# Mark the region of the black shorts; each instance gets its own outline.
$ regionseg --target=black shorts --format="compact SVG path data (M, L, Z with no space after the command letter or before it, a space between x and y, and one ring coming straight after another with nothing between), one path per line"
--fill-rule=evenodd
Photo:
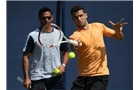
M106 90L107 88L108 83L109 79L109 76L107 75L103 75L101 76L95 76L91 77L79 76L77 78L73 83L73 85L71 89L72 90Z
M60 75L58 76L57 76L50 78L43 79L35 81L32 81L32 86L38 82L40 82L44 83L45 86L47 90L66 90L65 88L65 84L64 80L65 82L64 75Z

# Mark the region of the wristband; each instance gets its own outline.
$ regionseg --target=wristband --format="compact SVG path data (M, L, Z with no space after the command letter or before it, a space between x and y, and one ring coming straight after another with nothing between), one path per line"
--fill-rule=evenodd
M61 64L65 67L66 67L66 64Z

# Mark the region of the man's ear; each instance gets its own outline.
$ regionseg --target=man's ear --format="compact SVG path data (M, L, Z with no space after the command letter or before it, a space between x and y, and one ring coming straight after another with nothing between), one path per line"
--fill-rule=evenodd
M88 14L86 12L85 14L86 18L88 18Z
M53 14L51 20L55 19L54 18Z

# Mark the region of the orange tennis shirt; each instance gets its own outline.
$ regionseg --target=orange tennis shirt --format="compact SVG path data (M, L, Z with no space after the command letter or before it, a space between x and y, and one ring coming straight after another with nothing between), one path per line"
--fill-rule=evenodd
M96 23L89 24L89 27L91 27L87 30L81 30L77 28L74 32L70 37L70 39L76 40L80 40L82 42L82 46L80 47L76 50L78 57L78 76L92 76L105 75L109 75L109 71L107 65L107 57L105 45L104 41L103 36L104 35L108 37L110 37L110 36L115 34L115 32L114 30L107 27L104 24L100 23L96 22Z

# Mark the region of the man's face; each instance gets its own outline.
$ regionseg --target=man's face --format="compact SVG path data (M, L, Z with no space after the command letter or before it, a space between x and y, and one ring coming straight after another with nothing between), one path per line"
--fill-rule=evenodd
M45 24L50 24L53 20L53 16L48 10L47 12L43 12L39 18L39 20L42 26L47 25Z
M86 25L87 17L87 13L84 13L83 10L79 10L79 11L73 13L72 15L72 19L78 27L84 27Z

